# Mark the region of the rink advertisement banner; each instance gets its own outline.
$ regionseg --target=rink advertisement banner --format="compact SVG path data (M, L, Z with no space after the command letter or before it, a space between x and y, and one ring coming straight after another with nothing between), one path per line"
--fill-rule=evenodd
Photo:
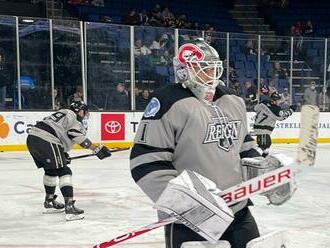
M125 140L125 114L123 113L121 114L101 114L101 139L102 141L109 140Z
M139 112L131 112L127 113L123 112L118 112L114 113L108 112L92 112L88 121L88 129L87 136L94 142L99 143L101 142L113 147L126 147L130 145L134 139L134 137L143 113ZM38 121L51 114L53 112L0 112L0 150L22 150L26 149L25 143L27 135L32 125L33 125ZM294 113L293 115L283 122L277 122L276 127L272 134L272 138L274 142L283 143L297 142L299 137L300 117L300 113ZM319 142L330 142L330 113L320 113L319 132ZM254 113L248 113L249 131L252 131Z

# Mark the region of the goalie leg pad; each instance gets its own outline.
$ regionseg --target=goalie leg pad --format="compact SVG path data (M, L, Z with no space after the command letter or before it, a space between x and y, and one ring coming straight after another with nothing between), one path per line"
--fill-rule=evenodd
M285 231L275 231L277 232L272 232L258 238L252 240L247 244L246 248L266 248L264 247L271 248L280 248L291 247L289 243L289 236L287 232Z
M229 242L227 241L219 241L214 244L209 243L211 242L203 241L195 241L193 242L186 242L181 245L181 248L231 248L231 246Z
M299 136L298 155L297 162L306 165L313 166L315 163L317 147L318 128L319 118L319 109L317 106L309 105L303 105L301 109L301 121L300 119L301 126Z

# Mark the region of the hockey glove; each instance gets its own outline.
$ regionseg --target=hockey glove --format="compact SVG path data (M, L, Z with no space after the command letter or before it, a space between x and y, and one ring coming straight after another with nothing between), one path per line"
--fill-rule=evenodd
M101 160L103 159L111 156L111 154L110 150L106 147L102 145L99 145L94 151L94 152L99 159Z
M259 157L253 158L243 158L241 161L243 168L244 175L247 180L258 176L281 167L289 165L292 163L292 159L286 155L278 153L279 154L271 154L264 158ZM296 183L293 178L292 182L285 184L274 189L266 192L262 194L268 198L270 204L275 205L281 205L290 199L296 190Z
M294 113L297 109L297 105L291 105L290 108Z
M68 153L64 152L65 157L66 161L66 164L70 164L71 163L71 159Z

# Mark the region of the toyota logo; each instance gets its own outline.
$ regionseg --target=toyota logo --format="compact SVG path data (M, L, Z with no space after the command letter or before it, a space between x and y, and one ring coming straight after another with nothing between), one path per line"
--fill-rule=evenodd
M121 131L121 124L117 121L108 121L105 125L105 129L107 133L111 134L115 134Z

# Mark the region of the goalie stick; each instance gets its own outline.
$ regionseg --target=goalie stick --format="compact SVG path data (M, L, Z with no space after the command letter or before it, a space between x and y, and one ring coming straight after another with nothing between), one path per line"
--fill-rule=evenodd
M94 153L90 153L92 154L86 154L73 157L70 157L71 161L72 160L83 158L94 156L96 156L96 154ZM122 148L118 149L110 150L111 153L123 151L131 149L129 148Z
M285 166L269 172L244 182L229 188L221 192L221 196L229 206L241 201L247 199L251 197L265 192L290 182L294 176L293 167ZM173 217L168 218L143 227L134 231L117 237L108 241L93 246L93 248L105 248L110 247L148 232L155 229L177 221L177 218Z

